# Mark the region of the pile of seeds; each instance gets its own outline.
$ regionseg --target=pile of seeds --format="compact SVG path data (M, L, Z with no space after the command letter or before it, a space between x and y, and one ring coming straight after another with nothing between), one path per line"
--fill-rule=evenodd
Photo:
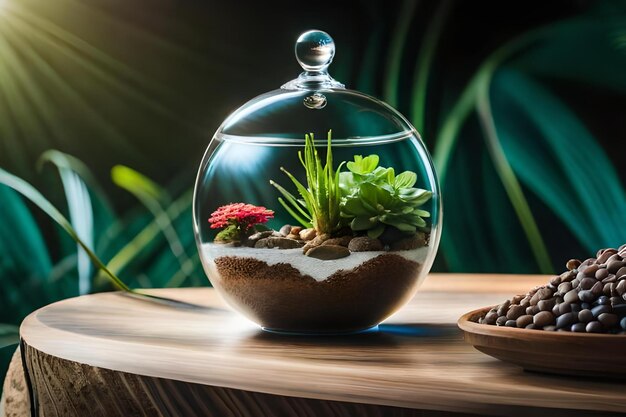
M610 248L599 250L595 258L590 258L582 262L576 259L569 260L566 265L568 270L560 275L553 277L547 285L534 288L525 295L518 295L493 308L483 317L479 318L479 323L483 324L541 330L598 333L626 334L626 243L617 249Z

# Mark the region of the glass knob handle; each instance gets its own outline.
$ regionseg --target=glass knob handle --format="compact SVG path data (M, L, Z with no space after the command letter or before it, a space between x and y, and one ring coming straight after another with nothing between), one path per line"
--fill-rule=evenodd
M327 68L331 63L335 53L335 44L333 39L328 33L318 30L310 30L300 35L296 42L295 49L295 54L299 63L304 70L310 72L325 72Z

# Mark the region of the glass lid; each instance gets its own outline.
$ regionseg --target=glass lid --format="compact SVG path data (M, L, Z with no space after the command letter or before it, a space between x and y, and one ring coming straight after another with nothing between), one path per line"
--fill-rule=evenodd
M402 140L414 134L412 127L397 111L374 97L348 89L329 75L328 69L335 54L335 45L333 40L327 33L317 30L312 30L302 34L298 39L295 46L295 56L304 71L296 78L286 83L280 88L257 97L247 103L228 117L218 131L217 136L225 136L232 141L251 142L257 141L283 143L303 142L303 126L320 138L325 137L328 131L333 130L333 144L339 146L343 143L357 141L361 144L368 141L380 142Z

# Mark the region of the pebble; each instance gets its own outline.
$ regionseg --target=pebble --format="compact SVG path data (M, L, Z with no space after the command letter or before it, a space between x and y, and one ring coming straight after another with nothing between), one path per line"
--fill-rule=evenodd
M418 232L410 237L404 238L394 242L390 246L391 251L409 250L416 249L425 246L427 242L426 240L426 236L423 232Z
M383 249L383 245L380 240L371 238L366 236L361 237L356 237L351 240L348 245L348 249L352 252L379 251Z
M479 323L493 325L550 331L626 334L626 243L617 250L612 248L599 250L595 258L589 258L583 261L572 259L567 262L566 266L568 270L559 275L552 276L547 285L535 287L525 294L517 295L490 310L485 316L479 319Z
M585 277L580 281L579 286L581 290L587 290L591 289L593 285L598 281L594 278Z
M556 304L556 298L550 298L550 299L538 301L540 302L537 305L540 311L551 311L554 307Z
M537 305L539 301L544 300L549 298L553 296L553 291L548 288L544 287L537 290L537 291L532 297L530 301L530 305Z
M600 296L596 301L597 304L600 305L605 305L610 304L610 300L609 297L605 296Z
M591 290L584 290L579 292L578 293L578 297L581 301L585 303L589 303L595 300L595 296Z
M506 318L506 314L508 310L511 303L511 301L509 300L507 300L499 306L497 310L498 315Z
M533 319L533 323L538 327L543 327L547 325L554 324L555 320L554 316L551 312L547 311L541 311L534 315Z
M611 306L605 305L599 305L597 306L592 308L591 311L594 317L597 318L600 314L607 313L611 312L612 310Z
M595 278L598 280L602 280L606 278L609 274L609 271L606 269L599 269L595 274Z
M485 323L488 324L495 324L498 317L497 313L495 310L491 310L491 311L487 313L484 319Z
M350 255L350 250L344 246L334 245L321 245L312 248L306 252L306 256L316 258L322 260L332 260L346 257ZM497 318L497 311L493 313Z
M598 321L592 321L586 324L585 331L588 333L599 333L603 331L603 327L601 323Z
M557 288L558 292L562 294L566 294L568 292L572 290L572 286L571 282L562 282Z
M301 248L303 245L301 242L291 239L284 237L273 237L269 237L263 238L257 241L254 246L256 248L265 248L272 249L270 248L287 249Z
M566 264L566 268L571 271L572 270L576 269L580 266L581 262L580 260L576 259L570 259Z
M560 315L556 320L556 329L563 328L570 326L578 321L578 315L575 313L571 312Z
M291 225L287 224L286 224L279 229L279 233L284 236L286 236L290 234L292 227Z
M594 320L594 317L592 312L588 309L583 309L585 310L581 310L578 314L578 320L583 323L587 323Z
M594 277L595 275L595 274L599 268L598 264L591 264L593 265L589 265L584 271L584 276L587 277Z
M350 236L342 236L344 237L332 238L327 240L323 242L322 241L322 245L336 245L348 247L349 243L352 239L352 237Z
M576 302L579 300L578 295L578 293L576 289L572 289L564 295L564 302L567 303L571 303Z
M299 235L302 240L306 241L310 241L314 239L317 235L317 234L316 230L312 228L307 228L309 229L303 229L298 232ZM294 233L293 230L292 233Z
M608 329L614 327L619 321L618 317L616 314L608 313L603 313L598 316L598 320L604 327Z
M559 309L559 314L562 314L567 313L572 311L572 304L566 303L562 303L557 305Z
M506 317L511 320L515 320L524 314L526 309L521 305L512 305L509 309L506 314Z
M517 327L521 328L525 328L532 323L533 323L533 316L531 315L521 315L516 321ZM495 319L494 322L495 324Z

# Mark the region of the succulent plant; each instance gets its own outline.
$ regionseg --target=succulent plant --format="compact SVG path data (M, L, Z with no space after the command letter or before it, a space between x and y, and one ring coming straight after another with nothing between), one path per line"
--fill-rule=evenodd
M395 176L394 168L386 168L378 166L379 156L374 154L366 157L359 155L354 156L354 160L347 163L348 172L341 172L339 179L339 187L341 191L341 202L340 207L342 222L350 227L354 232L366 232L370 238L378 238L389 225L404 233L411 234L426 226L425 218L430 216L429 211L418 209L432 197L432 192L414 187L418 176L412 171L405 171Z
M281 204L299 223L308 228L314 227L318 234L329 234L336 230L340 223L340 203L339 172L344 162L340 164L336 171L332 168L333 162L331 146L332 131L328 131L327 140L326 164L322 167L322 161L315 147L313 133L305 135L305 147L304 152L298 152L299 159L305 169L307 186L306 187L289 172L281 166L281 169L293 182L301 198L297 198L283 187L270 179L270 183L285 197L278 199Z

